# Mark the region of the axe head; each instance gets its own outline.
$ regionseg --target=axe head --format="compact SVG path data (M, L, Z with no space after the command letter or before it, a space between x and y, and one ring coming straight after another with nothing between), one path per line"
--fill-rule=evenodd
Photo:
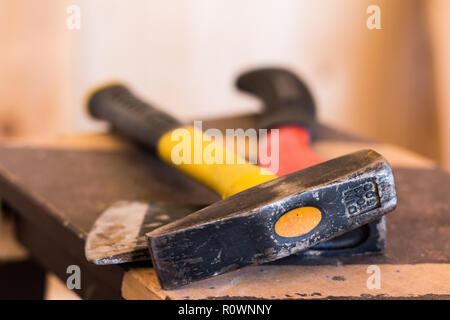
M204 205L183 205L151 202L129 201L118 201L113 204L104 212L99 216L88 235L85 246L85 253L87 261L100 265L115 264L148 260L150 259L145 235L152 230L181 218L206 206Z
M249 265L273 261L302 251L366 224L395 209L397 203L394 180L390 166L381 155L371 150L361 150L276 179L259 185L220 201L178 220L156 229L146 235L152 260L160 282L164 289L174 288Z

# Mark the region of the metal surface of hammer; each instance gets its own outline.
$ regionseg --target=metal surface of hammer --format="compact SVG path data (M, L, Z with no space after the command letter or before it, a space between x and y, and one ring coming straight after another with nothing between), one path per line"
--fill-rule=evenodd
M184 163L172 152L180 140L179 123L171 117L151 107L138 99L123 86L117 85L101 89L92 95L89 104L90 111L96 117L108 120L117 128L140 142L156 149L162 159L219 193L225 199L183 218L155 230L147 235L152 261L163 289L173 288L252 264L268 262L299 252L365 224L394 209L396 205L395 187L391 169L385 159L375 151L365 150L325 162L313 167L278 178L247 162L221 163ZM195 150L195 138L203 135L191 127L184 127L193 150ZM214 147L219 150L237 160L237 156L219 146ZM205 138L203 149L210 147L213 142Z
M278 129L278 144L279 162L278 171L273 173L279 176L287 174L321 163L325 160L313 151L310 144L313 136L317 118L316 106L312 94L304 82L292 72L286 69L273 67L253 69L239 75L236 81L236 87L246 93L252 94L260 99L263 103L263 109L259 117L259 127L269 129ZM386 219L382 217L373 222L316 246L310 250L302 252L301 254L319 258L323 255L352 255L376 253L382 252L386 246ZM260 142L260 145L266 145L268 155L272 153L271 130ZM263 163L259 162L260 167L269 167Z

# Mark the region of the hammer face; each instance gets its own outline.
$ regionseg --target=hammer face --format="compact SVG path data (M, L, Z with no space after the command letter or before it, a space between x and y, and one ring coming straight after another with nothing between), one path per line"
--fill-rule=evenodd
M162 287L166 289L174 288L195 281L227 272L247 265L263 263L276 260L304 250L370 222L394 209L396 205L395 187L391 169L382 156L373 151L365 150L325 162L316 166L302 170L252 188L196 212L180 220L155 230L147 235L151 256Z

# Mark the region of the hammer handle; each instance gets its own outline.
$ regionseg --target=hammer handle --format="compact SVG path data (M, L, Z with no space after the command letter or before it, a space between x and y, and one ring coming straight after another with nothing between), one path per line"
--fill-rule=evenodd
M247 72L238 77L236 85L242 91L253 94L260 98L264 104L264 111L260 117L259 127L269 129L287 125L292 125L299 126L311 131L314 123L316 115L314 102L309 90L303 82L292 73L286 70L278 68L264 68Z
M279 151L279 166L276 175L281 176L312 166L324 161L310 149L311 132L316 121L314 101L306 85L295 75L289 71L277 68L264 68L255 70L242 74L237 81L237 87L244 91L255 95L263 101L263 112L261 113L259 127L269 129L279 129L278 147ZM271 132L269 131L265 141L260 142L266 145L268 154L271 154ZM265 167L265 163L260 165Z
M89 99L89 111L94 117L108 121L117 129L141 143L157 151L160 158L181 171L205 185L225 198L249 188L270 180L277 177L268 171L248 162L230 150L225 149L222 144L217 143L197 129L187 126L183 127L177 120L137 98L132 92L122 85L111 85L95 91Z
M108 121L113 127L142 144L155 149L160 138L163 134L170 130L181 126L179 121L167 114L156 109L147 103L139 99L127 88L119 83L102 87L94 91L91 95L88 101L88 107L90 114L96 118Z

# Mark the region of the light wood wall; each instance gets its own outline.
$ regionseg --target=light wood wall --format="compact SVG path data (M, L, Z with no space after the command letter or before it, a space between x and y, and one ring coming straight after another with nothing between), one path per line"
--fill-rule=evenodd
M0 40L4 49L0 53L0 137L98 130L104 127L89 119L83 106L86 91L99 82L111 79L123 79L133 86L139 94L183 119L197 119L257 111L260 107L258 101L237 92L233 86L235 75L251 66L278 65L289 67L303 77L312 89L317 102L321 121L354 133L401 145L449 164L449 99L445 89L448 85L448 58L448 37L444 32L448 7L446 0L396 0L347 0L344 5L341 0L227 1L211 1L201 0L164 2L153 0L72 0L48 0L39 2L31 0L2 0L0 4ZM82 11L82 29L71 31L66 28L66 9L69 4L78 4ZM381 7L382 30L368 30L366 26L366 7L374 3ZM441 7L427 16L426 10L432 1Z
M428 2L428 19L430 30L431 45L433 52L433 67L436 99L438 108L438 121L434 124L438 127L440 139L441 161L449 171L450 169L450 32L450 1L444 0L432 0Z
M50 135L59 132L63 127L62 119L64 114L69 106L70 93L72 84L70 59L71 43L65 27L65 6L64 1L2 0L0 4L0 127L0 139L20 136L41 135Z

